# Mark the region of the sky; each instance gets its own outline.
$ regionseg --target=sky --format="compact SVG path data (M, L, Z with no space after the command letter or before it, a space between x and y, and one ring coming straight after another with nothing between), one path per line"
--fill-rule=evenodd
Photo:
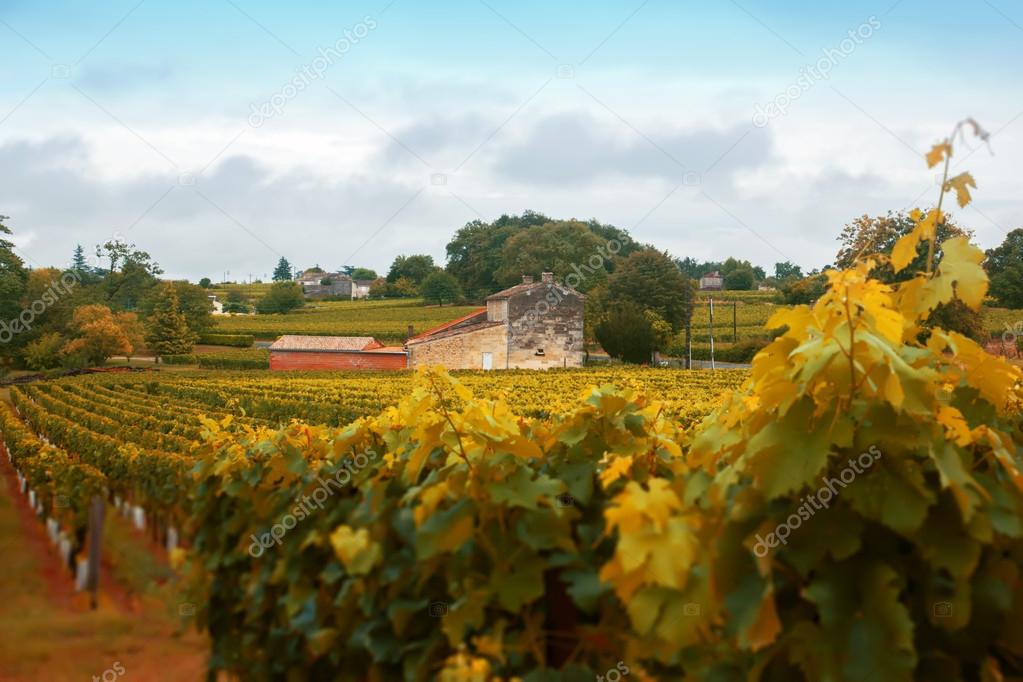
M953 172L970 171L977 181L974 204L952 215L986 249L1023 224L1018 160L1023 152L1023 93L1017 72L1023 61L1023 3L1008 1L895 0L831 2L629 0L549 3L530 0L381 0L331 3L252 0L114 0L94 3L0 0L0 214L8 215L19 255L32 267L66 266L77 243L92 257L97 244L119 238L151 253L171 278L264 279L283 255L296 267L365 266L384 272L397 254L426 253L443 265L447 241L465 223L533 209L555 218L598 219L677 256L716 261L733 255L772 270L774 263L789 260L809 270L832 262L841 228L856 217L933 205L939 196L938 172L927 168L922 155L965 117L973 117L991 133L988 146L970 139L957 146Z

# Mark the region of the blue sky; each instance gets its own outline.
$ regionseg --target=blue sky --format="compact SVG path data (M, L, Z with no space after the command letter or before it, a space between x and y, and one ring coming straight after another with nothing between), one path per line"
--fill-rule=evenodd
M972 115L992 132L991 148L958 155L979 185L976 205L956 216L988 248L1023 223L1017 160L1023 140L1023 93L1015 69L1023 60L1023 6L1004 0L959 3L916 0L832 3L827 6L758 1L549 3L490 0L321 3L230 0L79 3L6 1L0 7L0 213L10 215L21 254L33 265L64 265L75 243L91 246L118 235L152 252L171 276L262 277L282 254L299 266L356 264L384 270L397 253L426 252L442 262L446 240L464 222L532 209L557 217L598 218L677 255L713 259L736 255L766 266L787 258L809 268L830 262L841 226L862 213L876 214L935 202L938 187L920 155L959 119ZM783 111L753 119L787 90L794 94ZM827 78L801 76L827 54L831 54ZM289 91L288 83L304 72L303 88Z

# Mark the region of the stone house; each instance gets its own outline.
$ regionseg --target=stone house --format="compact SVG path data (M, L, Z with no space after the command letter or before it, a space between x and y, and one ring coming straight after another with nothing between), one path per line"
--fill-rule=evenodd
M442 365L449 369L485 369L577 367L582 365L585 356L584 339L584 295L573 289L555 282L552 273L543 273L541 282L534 282L532 277L524 275L522 283L492 295L486 299L486 306L463 317L409 339L405 344L411 368L431 365Z
M704 274L699 281L699 286L700 290L705 290L718 291L723 290L724 286L723 281L723 277L718 271L714 271Z

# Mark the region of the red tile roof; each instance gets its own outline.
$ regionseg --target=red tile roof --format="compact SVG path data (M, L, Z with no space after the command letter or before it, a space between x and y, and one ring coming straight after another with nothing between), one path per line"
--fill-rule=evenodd
M451 321L438 326L408 339L406 343L420 340L437 334L445 331L456 325L468 321L477 316L485 316L488 310L485 308L479 308L468 314Z

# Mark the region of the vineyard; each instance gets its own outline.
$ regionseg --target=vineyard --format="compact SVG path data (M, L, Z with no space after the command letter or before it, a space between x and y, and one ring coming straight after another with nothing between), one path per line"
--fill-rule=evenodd
M395 300L382 300L332 301L312 303L301 309L287 314L243 315L228 315L216 316L216 331L225 334L247 334L262 339L273 339L284 334L308 335L372 336L382 341L403 341L407 336L408 328L411 324L417 334L475 310L479 306L424 306L421 301L414 299Z

